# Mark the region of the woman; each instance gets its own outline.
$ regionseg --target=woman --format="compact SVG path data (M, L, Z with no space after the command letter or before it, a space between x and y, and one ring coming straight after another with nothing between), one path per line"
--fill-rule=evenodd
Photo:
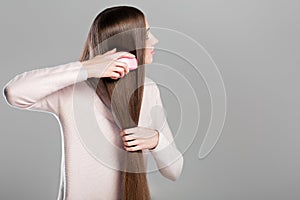
M144 65L152 63L154 46L158 41L150 32L148 23L143 13L136 8L127 6L117 6L103 10L94 20L89 32L80 61L71 62L62 65L29 71L18 75L5 86L4 93L7 101L10 105L24 109L50 112L57 118L61 125L64 138L61 174L61 183L58 199L76 200L89 199L150 199L144 165L149 153L152 155L161 174L167 178L174 181L180 176L183 164L183 158L173 141L172 133L167 122L162 126L157 122L160 117L154 114L154 119L148 118L154 105L162 106L158 86L150 79L145 77ZM94 101L92 106L95 110L95 116L103 138L113 142L105 147L99 145L100 151L105 153L106 157L114 159L125 159L121 166L121 171L96 159L91 153L80 136L84 132L90 135L100 131L92 127L90 122L84 122L86 116L81 116L81 122L90 125L83 131L79 130L74 114L77 109L89 106L90 94L95 94L99 97ZM126 63L116 60L121 57L136 58L138 63L138 69L129 71L129 67ZM82 105L73 103L75 91L79 95ZM123 154L118 153L115 146L127 153ZM153 120L150 126L149 120Z

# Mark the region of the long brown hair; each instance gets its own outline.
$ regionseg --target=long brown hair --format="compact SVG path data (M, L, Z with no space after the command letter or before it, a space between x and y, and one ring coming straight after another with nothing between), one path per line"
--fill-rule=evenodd
M97 15L92 24L86 41L83 50L80 61L88 60L97 55L102 54L116 47L118 51L126 51L135 55L138 62L138 68L131 71L122 78L115 80L108 77L100 78L89 78L87 81L95 88L97 95L110 110L114 114L116 124L122 129L130 128L138 126L140 112L143 95L145 74L145 53L146 27L144 14L138 8L127 6L118 6L107 8ZM150 195L146 176L142 150L125 153L125 160L122 172L122 187L124 200L150 200Z

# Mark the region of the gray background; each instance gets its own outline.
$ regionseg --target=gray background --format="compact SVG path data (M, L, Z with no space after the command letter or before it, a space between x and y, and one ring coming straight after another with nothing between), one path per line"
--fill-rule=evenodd
M135 5L146 13L150 26L171 28L187 34L203 45L217 64L224 80L227 96L227 116L221 137L212 152L203 160L198 160L198 151L204 136L203 131L199 133L188 150L184 154L185 163L182 175L176 182L169 181L156 172L148 175L153 199L186 199L229 200L252 199L267 200L284 199L293 200L300 199L299 187L300 183L300 170L299 97L299 36L299 1L258 0L196 1L186 0L181 2L167 1L127 1L128 5ZM40 67L52 66L78 60L91 23L95 16L106 7L125 3L120 1L95 1L89 0L81 1L61 0L43 1L34 0L22 1L11 0L1 3L0 10L1 33L0 42L2 69L0 83L2 87L17 74ZM23 199L55 199L58 191L61 148L61 139L59 125L55 117L47 113L27 111L11 108L2 97L0 103L1 115L0 164L0 199L10 200ZM204 113L209 112L207 92L203 92L203 99L200 103ZM167 102L170 95L162 89L163 102ZM201 130L207 129L207 115L201 123ZM172 128L176 127L174 120L169 120ZM171 105L166 105L166 110L172 110ZM177 141L179 148L181 141Z

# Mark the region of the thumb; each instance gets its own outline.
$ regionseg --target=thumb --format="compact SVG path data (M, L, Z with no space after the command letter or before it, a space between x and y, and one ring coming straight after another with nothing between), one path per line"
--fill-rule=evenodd
M137 127L131 127L133 128L128 128L123 130L124 133L127 134L134 133L136 128Z
M121 57L130 58L135 58L135 55L128 52L118 52L112 55L113 60L114 59L117 59Z
M116 52L116 48L113 49L104 53L103 55L107 55L112 54Z

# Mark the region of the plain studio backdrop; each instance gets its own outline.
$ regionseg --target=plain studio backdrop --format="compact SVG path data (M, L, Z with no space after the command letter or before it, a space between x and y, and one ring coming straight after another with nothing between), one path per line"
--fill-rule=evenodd
M298 1L269 0L232 0L222 1L218 0L196 1L125 1L86 0L82 1L60 0L45 1L35 0L21 1L11 0L1 2L0 11L1 35L0 39L1 63L1 88L16 75L33 69L54 66L78 60L92 20L102 9L115 5L133 5L145 12L150 26L168 28L182 32L199 42L209 53L217 65L223 78L227 97L227 112L222 134L212 152L203 159L198 159L198 153L208 125L209 114L211 106L204 82L199 79L201 90L198 94L202 97L199 103L201 110L201 118L199 132L191 145L183 154L185 163L181 177L175 182L166 179L158 172L150 173L148 177L153 199L249 200L282 200L300 200L300 125L299 63L300 7ZM1 126L0 153L0 199L7 200L27 199L34 200L55 200L58 191L61 153L61 140L59 123L52 114L22 110L9 107L2 95L0 107ZM173 96L165 88L160 87L166 111L170 113L177 109ZM173 131L178 128L178 119L169 114L168 120ZM176 139L177 146L182 152L184 139ZM168 58L158 51L154 60ZM191 133L187 127L184 132L187 136ZM169 76L167 80L172 80L173 76ZM190 103L182 101L182 105ZM189 116L193 119L192 111Z

